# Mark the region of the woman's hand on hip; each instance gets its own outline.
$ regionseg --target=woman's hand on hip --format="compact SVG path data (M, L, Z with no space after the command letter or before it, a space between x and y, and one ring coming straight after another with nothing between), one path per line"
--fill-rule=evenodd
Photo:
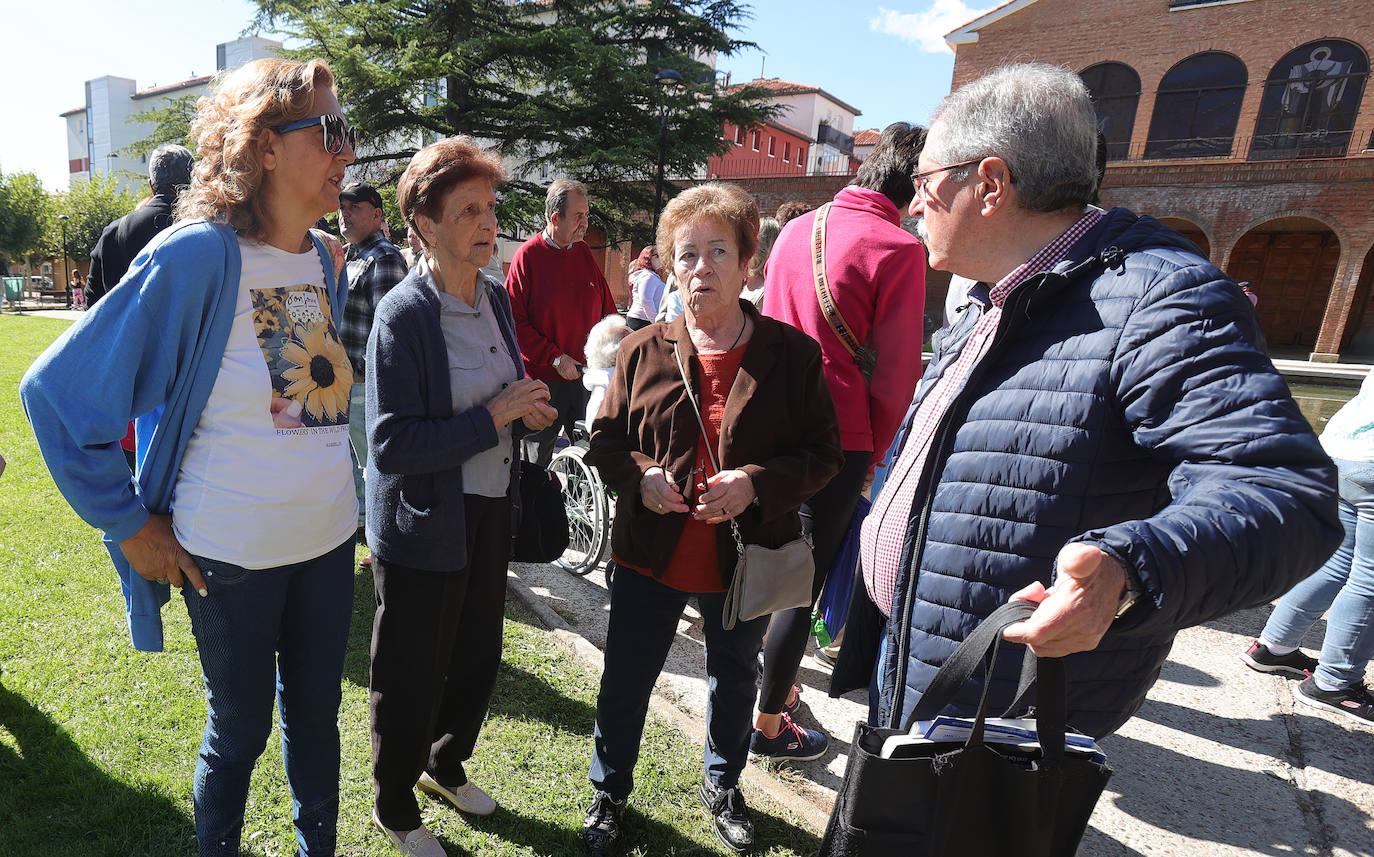
M658 514L685 513L689 510L677 486L668 478L666 470L660 467L649 468L642 478L640 485L641 501L646 508Z
M712 476L707 482L707 490L698 497L698 504L693 511L694 517L706 523L721 523L739 515L753 502L756 496L751 479L747 473L739 470L727 470Z
M172 530L171 516L153 514L137 533L120 543L120 549L135 571L146 580L159 583L169 583L179 589L188 581L202 597L208 594L204 580L192 557L178 542Z
M522 378L512 383L487 402L486 406L492 417L495 427L499 430L514 420L531 415L541 415L546 410L553 410L548 406L549 394L547 386L541 381L529 378Z

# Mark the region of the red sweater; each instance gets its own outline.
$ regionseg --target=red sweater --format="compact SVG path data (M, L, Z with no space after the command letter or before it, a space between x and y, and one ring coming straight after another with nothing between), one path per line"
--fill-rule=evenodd
M515 253L506 278L519 345L528 375L542 381L563 380L551 363L564 352L581 364L586 364L584 348L591 328L604 317L618 312L606 280L585 242L576 242L565 251L549 245L542 232L527 239Z
M839 337L834 333L820 308L816 294L812 258L812 233L815 211L788 221L775 243L765 269L763 313L800 329L821 343L824 372L838 415L844 451L872 451L874 464L881 462L911 401L922 370L926 257L919 239L900 228L900 216L892 201L878 192L850 185L836 194L826 222L826 278L839 312L860 343L870 343L879 353L872 384L867 384Z

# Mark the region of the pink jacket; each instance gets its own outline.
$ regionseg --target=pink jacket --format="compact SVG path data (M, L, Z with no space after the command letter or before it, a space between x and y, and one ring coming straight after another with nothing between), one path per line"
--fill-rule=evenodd
M880 462L891 443L920 378L924 320L926 255L919 240L899 227L900 215L893 203L879 192L850 185L837 193L827 219L825 274L840 313L861 343L868 343L878 351L877 367L870 386L825 318L817 301L812 266L811 238L815 211L788 222L777 239L765 268L763 313L801 329L819 342L823 353L823 370L838 412L843 450L873 452L873 464Z

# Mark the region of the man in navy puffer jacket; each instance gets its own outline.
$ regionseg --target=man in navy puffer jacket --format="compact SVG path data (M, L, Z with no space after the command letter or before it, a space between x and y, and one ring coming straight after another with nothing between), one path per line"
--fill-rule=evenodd
M1088 205L1096 186L1094 111L1079 77L1048 65L1006 66L948 96L935 113L914 180L918 192L911 206L933 267L976 280L967 313L935 337L935 355L903 425L889 478L864 526L861 553L866 591L886 620L875 723L901 727L940 664L983 617L1014 596L1040 602L1034 614L1004 635L1043 656L1067 656L1070 725L1097 737L1118 729L1144 701L1179 630L1232 611L1268 602L1316 569L1340 543L1334 468L1261 347L1256 315L1241 290L1179 234L1148 217ZM1005 645L993 672L989 707L1000 712L1014 697L1023 649ZM975 710L984 679L972 679L947 714Z

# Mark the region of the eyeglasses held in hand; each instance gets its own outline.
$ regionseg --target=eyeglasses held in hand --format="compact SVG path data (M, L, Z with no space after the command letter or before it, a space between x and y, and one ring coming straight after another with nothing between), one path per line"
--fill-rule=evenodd
M324 129L324 145L327 152L333 156L341 153L345 139L350 148L356 152L359 141L359 132L357 128L348 126L343 118L335 114L328 114L299 120L274 128L280 135L321 124Z

